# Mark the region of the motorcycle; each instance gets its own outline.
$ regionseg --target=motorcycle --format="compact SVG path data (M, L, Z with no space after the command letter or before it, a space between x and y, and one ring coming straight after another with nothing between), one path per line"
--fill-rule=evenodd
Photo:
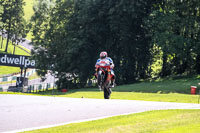
M103 61L99 62L101 63L96 64L97 80L97 82L100 87L103 92L104 90L104 99L110 99L110 96L112 92L111 87L111 79L114 77L112 77L113 75L111 74L111 70L109 62Z

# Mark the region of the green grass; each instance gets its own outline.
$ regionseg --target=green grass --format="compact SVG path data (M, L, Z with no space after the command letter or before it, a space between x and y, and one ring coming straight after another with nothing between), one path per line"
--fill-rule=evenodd
M31 16L34 14L33 7L35 0L24 0L25 4L24 9L24 15L25 13L24 18L28 21L30 21Z
M20 72L20 68L16 67L0 66L0 75L11 74L15 73L19 73Z
M149 82L147 81L142 82L128 85L124 85L118 86L112 89L113 91L111 95L111 99L133 100L156 101L170 102L189 103L198 103L198 101L199 95L191 95L190 92L190 86L197 86L199 82L199 77L200 76L196 75L195 76L181 77L177 77L169 78L162 80ZM54 93L55 96L63 97L84 98L88 98L103 99L103 93L101 90L100 92L98 88L85 88L81 89L70 89L65 93L55 90ZM41 92L34 95L41 95L45 96L45 95L49 96L53 94L52 93L51 91Z
M120 86L114 89L115 91L124 92L132 92L132 91L136 92L140 92L157 93L190 93L190 86L197 86L200 81L200 77L197 75L194 75L190 76L176 76L168 78L162 79L160 79L155 81L149 82L151 81L142 82L142 84L140 83L138 83L127 85L124 89L123 86Z
M27 55L28 57L29 54L23 50L17 47L16 46L15 55ZM10 42L8 46L8 51L7 52L8 54L12 54L14 49L14 44L13 46ZM2 49L0 46L0 53L5 53L4 50L5 52L6 44L6 39L4 39L3 45ZM19 47L21 47L20 45ZM22 48L23 48L23 47L22 46ZM26 48L26 50L27 50L27 49Z
M185 94L171 93L165 94L151 93L133 92L119 92L113 91L111 95L111 99L131 100L136 100L151 101L155 101L170 102L189 103L198 103L198 100L199 96L197 95ZM92 89L88 90L80 89L78 90L69 90L69 91L64 93L62 92L54 92L54 95L60 97L64 97L81 98L88 98L103 99L103 92L98 91L98 89ZM49 91L47 92L41 92L35 95L43 95L51 96L53 92ZM125 85L124 88L126 87Z
M36 0L24 0L25 4L26 3L24 7L24 15L25 13L24 17L28 23L29 21L30 23L30 20L34 13L33 8L35 1ZM31 32L28 33L26 38L29 40L33 39L31 38L33 37Z
M190 103L198 103L198 101L199 95L191 95L190 92L190 86L197 85L199 82L199 77L197 74L196 76L180 77L176 77L168 79L160 80L161 81L146 82L148 81L133 84L127 85L118 86L112 89L113 91L111 95L111 99L132 100L156 101L169 102ZM98 88L84 88L82 89L69 89L67 93L66 91L65 93L55 90L53 95L60 97L87 98L103 99L103 92L98 90ZM48 91L44 92L41 92L33 95L51 96L52 95L52 91Z
M138 83L127 85L118 86L112 89L113 91L111 95L111 99L132 100L154 101L170 102L189 103L198 103L198 101L199 95L191 95L190 92L190 86L193 85L197 85L199 81L199 76L195 75L197 76L181 77L176 77L168 79L161 80L159 81L149 82L145 81L145 82ZM103 92L98 90L98 88L84 88L82 89L69 89L67 93L66 91L65 93L55 90L53 94L56 96L60 97L87 98L103 99ZM33 95L51 96L52 95L52 91L45 91L47 92L42 92L34 94Z
M195 133L200 132L200 110L163 110L161 111L151 111L122 116L117 116L109 118L98 120L91 121L87 122L75 123L57 127L37 130L33 131L28 131L31 133L47 133L45 132L52 133L58 132L61 133L170 133Z
M135 100L150 101L170 102L187 103L196 103L197 105L198 101L199 95L183 94L173 93L165 94L147 93L128 92L113 92L111 95L111 99L131 100ZM53 95L58 97L62 97L81 98L88 98L103 99L103 92L101 92L96 89L88 90L83 91L79 90L75 91L69 90L67 93L59 92L56 90L54 90ZM49 91L45 92L41 92L32 94L28 94L29 95L49 96L52 96L52 91ZM21 93L4 92L0 92L0 94L18 94L27 95L27 94Z

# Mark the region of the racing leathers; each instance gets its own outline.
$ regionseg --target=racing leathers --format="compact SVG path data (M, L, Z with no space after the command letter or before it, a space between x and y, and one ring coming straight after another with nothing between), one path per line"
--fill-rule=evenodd
M114 87L115 83L115 75L113 70L114 66L113 60L109 57L106 57L102 59L100 58L98 59L95 65L96 68L96 64L97 65L102 62L106 62L106 63L110 64L111 72L111 74L113 78L111 79L112 83L111 81L111 87ZM96 79L97 77L97 72L95 75Z

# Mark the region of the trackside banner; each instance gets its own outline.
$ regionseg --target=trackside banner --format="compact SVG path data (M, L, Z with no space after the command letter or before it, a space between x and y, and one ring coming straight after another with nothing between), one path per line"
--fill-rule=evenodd
M30 68L35 68L35 60L30 60L30 58L29 60L30 56L17 55L7 54L0 54L0 65L7 66L19 67Z

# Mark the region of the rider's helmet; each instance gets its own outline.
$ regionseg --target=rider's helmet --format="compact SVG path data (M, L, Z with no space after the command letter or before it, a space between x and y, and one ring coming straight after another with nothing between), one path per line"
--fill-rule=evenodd
M102 59L107 57L107 52L103 51L105 52L101 52L100 55L101 60Z

